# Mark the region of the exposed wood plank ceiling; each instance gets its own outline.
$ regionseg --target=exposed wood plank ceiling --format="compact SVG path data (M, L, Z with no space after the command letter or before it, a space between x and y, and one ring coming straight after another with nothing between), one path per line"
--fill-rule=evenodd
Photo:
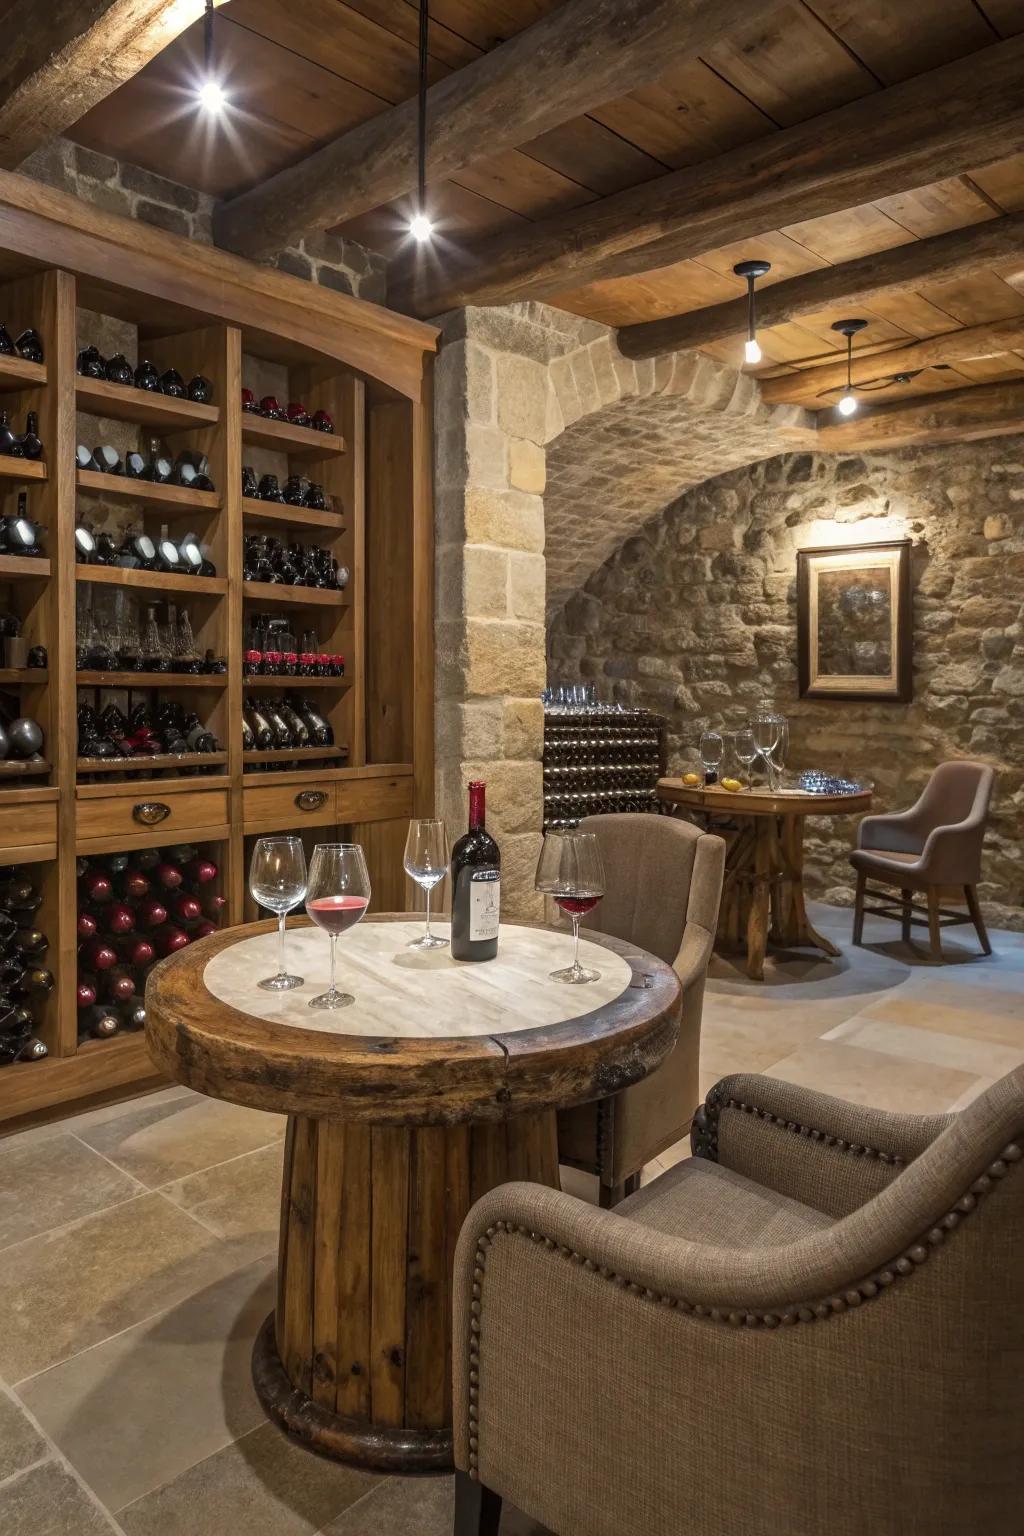
M476 164L431 191L432 209L443 225L442 260L485 239L749 144L1024 32L1024 0L783 0L773 7L766 2L763 20L715 45L697 62L669 68L658 81L520 147ZM72 137L222 197L234 196L415 92L417 5L409 0L231 0L218 14L218 49L236 105L227 129L212 135L192 112L187 86L199 62L200 34L195 27L76 125ZM1008 144L1005 160L925 187L913 187L864 206L796 222L688 261L556 295L552 302L618 326L725 303L742 292L731 266L743 257L761 254L772 261L771 284L1024 210L1024 142ZM1024 254L947 278L856 302L853 312L870 321L856 348L865 354L1024 315ZM431 78L441 79L556 9L560 0L431 0ZM762 332L763 375L776 379L834 360L838 350L831 324L851 311L841 299ZM924 367L909 383L885 389L885 401L1024 376L1024 349L1008 330L1006 351ZM348 224L343 232L404 262L406 208L385 206ZM706 351L732 363L741 361L741 337L708 342Z

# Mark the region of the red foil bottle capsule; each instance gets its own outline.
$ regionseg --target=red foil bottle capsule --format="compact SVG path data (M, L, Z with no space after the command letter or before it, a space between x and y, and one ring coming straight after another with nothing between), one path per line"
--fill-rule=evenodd
M167 890L177 890L183 882L183 875L180 869L175 865L165 861L157 865L154 873L159 884Z
M243 662L243 674L249 676L260 674L264 658L263 652L256 650L249 650L244 653Z
M162 926L167 920L167 910L160 902L153 898L145 898L139 905L137 909L137 916L141 925L148 929Z

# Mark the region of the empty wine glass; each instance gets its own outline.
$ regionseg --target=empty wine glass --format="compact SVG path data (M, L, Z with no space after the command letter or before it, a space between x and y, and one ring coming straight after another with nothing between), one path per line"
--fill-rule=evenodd
M306 890L306 866L303 846L300 838L293 836L259 838L254 849L250 867L250 891L256 903L277 914L279 927L279 964L277 974L256 983L261 989L273 991L290 990L303 985L303 977L287 973L285 961L285 933L287 912L302 903Z
M712 731L704 731L701 736L699 746L699 751L704 769L704 780L707 785L716 783L724 749L723 739L720 733Z
M423 936L410 942L409 949L424 950L445 947L449 942L446 938L432 934L430 924L431 891L445 879L448 865L448 847L444 822L439 819L415 819L410 822L404 856L404 871L424 890L426 903L425 927Z
M330 939L330 983L328 991L310 1000L309 1007L320 1009L339 1009L355 1002L351 994L339 992L336 986L336 943L339 936L360 921L367 909L371 893L370 878L362 847L357 844L323 843L316 845L311 859L306 895L306 911L311 920L327 932Z
M773 792L778 788L778 770L773 756L780 740L780 718L773 713L759 712L751 720L751 728L756 746L765 763L769 789Z
M758 750L751 728L747 727L735 731L733 735L733 752L738 762L744 768L746 776L749 780L751 767L757 756Z
M537 868L535 887L538 892L551 896L559 907L570 916L573 928L574 949L572 966L550 972L550 979L567 984L580 984L598 980L601 972L581 966L579 962L579 927L581 917L593 910L605 893L605 873L596 834L575 830L552 832L545 836Z

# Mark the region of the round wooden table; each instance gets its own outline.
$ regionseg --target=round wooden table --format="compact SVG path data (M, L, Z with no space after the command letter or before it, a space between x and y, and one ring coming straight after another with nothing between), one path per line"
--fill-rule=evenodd
M798 789L725 791L720 785L690 787L673 777L658 781L657 794L664 803L700 816L709 830L721 831L727 840L726 870L719 916L718 941L721 948L741 948L745 942L749 977L762 980L768 943L784 948L811 946L835 957L839 949L814 929L807 917L803 885L803 840L805 819L868 812L873 798L869 789L843 794L813 794Z
M253 1376L263 1406L286 1432L323 1455L384 1471L424 1471L451 1467L451 1279L456 1239L472 1203L495 1185L520 1178L559 1187L555 1109L606 1096L644 1077L667 1056L678 1031L680 989L673 969L637 948L596 933L581 941L581 960L602 972L600 981L578 987L551 982L547 973L570 959L571 938L556 929L501 924L498 959L480 964L453 962L449 950L410 951L407 943L422 932L422 917L371 917L341 938L338 979L357 1001L338 1012L313 1011L306 1005L327 981L328 940L304 918L289 924L288 967L305 978L305 986L285 995L258 991L254 981L277 970L275 924L257 923L210 936L164 960L150 974L146 995L146 1034L153 1060L169 1074L197 1091L241 1105L288 1114L276 1305L254 1344Z

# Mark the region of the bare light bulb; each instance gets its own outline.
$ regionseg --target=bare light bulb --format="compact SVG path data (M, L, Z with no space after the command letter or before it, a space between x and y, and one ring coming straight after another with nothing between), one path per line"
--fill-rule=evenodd
M852 392L846 391L840 398L837 405L837 409L841 415L848 417L852 415L857 411L858 405L857 399Z
M760 346L755 338L750 338L745 342L744 355L745 363L752 365L759 363L762 359L762 352Z
M432 222L428 216L422 212L416 214L412 219L409 226L409 230L414 239L421 243L425 243L432 238L434 227Z
M203 110L213 115L221 113L227 103L227 95L217 80L211 77L205 80L197 91L197 99Z

